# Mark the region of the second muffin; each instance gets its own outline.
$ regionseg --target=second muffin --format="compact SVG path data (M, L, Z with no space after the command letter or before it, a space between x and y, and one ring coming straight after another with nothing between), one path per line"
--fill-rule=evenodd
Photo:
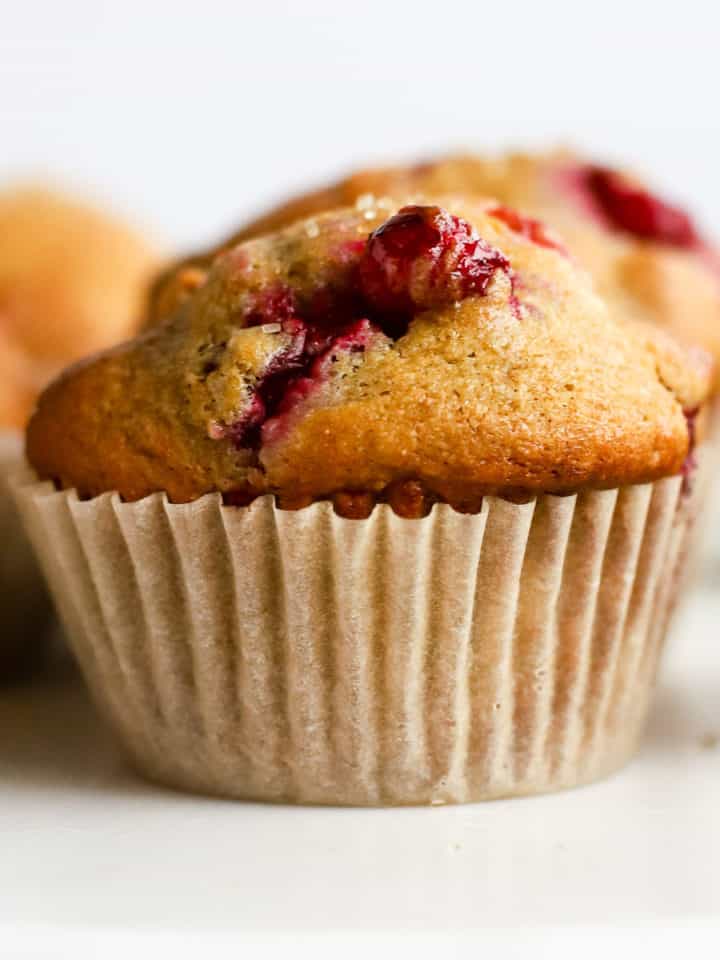
M46 649L51 619L51 605L7 487L7 476L22 462L23 429L41 389L71 360L132 335L138 328L146 284L160 260L157 253L143 235L99 209L62 192L38 186L22 185L0 190L0 546L0 683L17 678L38 662Z

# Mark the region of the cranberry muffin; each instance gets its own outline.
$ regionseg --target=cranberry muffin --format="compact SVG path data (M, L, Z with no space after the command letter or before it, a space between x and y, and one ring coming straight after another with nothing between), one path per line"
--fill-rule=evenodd
M177 503L217 490L238 502L271 492L285 501L304 503L352 490L384 497L394 485L411 477L433 496L459 508L488 494L555 492L645 482L680 471L688 452L687 412L697 409L705 398L708 364L645 326L621 327L552 232L490 202L394 208L388 200L330 213L219 253L205 282L167 324L66 373L42 395L28 431L28 457L40 473L91 497L111 488L131 500L162 489Z
M720 260L689 215L655 194L634 176L596 164L567 151L544 154L509 154L495 158L476 155L450 156L426 163L359 171L341 182L294 199L250 223L221 245L221 249L333 206L351 204L362 195L424 195L430 197L444 193L490 195L552 225L561 232L571 254L592 273L597 287L619 315L658 324L690 342L697 342L720 359ZM201 282L214 253L195 257L163 274L155 284L150 313L156 319L172 311L172 304Z
M693 505L690 476L712 379L710 361L649 326L617 319L553 232L492 200L446 198L424 205L372 200L320 215L220 252L203 282L162 325L115 349L74 366L44 392L27 431L27 455L41 482L19 486L17 498L90 684L141 771L164 783L241 798L355 804L458 802L572 786L608 773L632 754L642 727Z

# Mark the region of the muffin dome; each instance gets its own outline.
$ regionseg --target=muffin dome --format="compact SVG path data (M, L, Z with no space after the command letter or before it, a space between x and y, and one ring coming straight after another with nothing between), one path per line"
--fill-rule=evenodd
M129 501L163 489L173 501L188 501L215 490L239 505L267 492L277 495L281 506L298 506L329 497L345 515L363 516L376 500L387 500L400 512L417 516L436 498L470 511L490 492L514 498L642 482L680 472L689 450L687 414L701 406L709 386L709 363L646 326L616 322L586 274L565 252L562 242L538 223L489 201L446 198L432 206L368 200L232 247L216 256L205 280L167 322L124 345L71 369L44 393L28 431L28 455L39 473L88 496L115 489Z
M229 246L330 207L353 203L360 196L370 193L390 196L455 194L495 196L503 203L526 211L559 229L574 257L592 273L597 287L619 315L660 325L691 342L698 342L720 359L720 261L687 214L663 200L632 176L605 168L565 151L546 154L510 154L496 158L471 155L448 156L428 163L361 171L334 185L291 200L243 227L223 246ZM158 279L150 307L155 320L172 311L172 306L200 276L211 259L202 255L188 260L183 269L168 272Z
M38 390L60 369L73 359L116 342L135 330L141 313L145 286L158 260L144 239L129 228L81 202L42 188L29 187L0 192L0 369L9 373L0 377L0 426L18 426L27 418Z

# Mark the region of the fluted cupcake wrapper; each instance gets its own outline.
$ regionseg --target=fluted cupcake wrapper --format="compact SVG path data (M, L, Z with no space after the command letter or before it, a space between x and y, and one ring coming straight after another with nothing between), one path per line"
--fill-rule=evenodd
M130 504L109 493L86 502L27 477L16 481L17 500L85 676L137 765L149 777L178 787L234 797L293 802L367 805L460 802L557 789L592 780L618 767L634 750L643 725L693 510L693 498L683 494L680 479L566 497L544 496L522 505L487 497L479 515L462 515L440 504L425 519L405 520L381 504L363 521L340 518L325 501L296 511L280 511L267 496L244 508L224 507L216 494L179 506L158 494Z
M22 463L22 435L14 431L0 431L0 683L9 678L13 678L36 662L44 646L46 629L50 622L52 611L42 575L39 569L9 488L9 477Z

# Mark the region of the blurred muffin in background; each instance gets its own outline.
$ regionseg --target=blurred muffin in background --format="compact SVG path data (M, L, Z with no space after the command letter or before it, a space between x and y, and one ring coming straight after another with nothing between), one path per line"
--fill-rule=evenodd
M152 321L156 323L203 281L204 272L217 251L334 206L349 204L364 195L413 195L430 198L442 194L494 196L501 204L520 209L557 229L576 260L590 271L600 292L619 317L654 323L668 329L685 340L698 343L720 360L720 259L688 215L652 192L640 180L564 150L542 154L510 153L498 156L452 155L429 162L359 171L339 182L295 198L248 223L215 250L188 259L162 275L154 286L151 308Z
M32 412L36 396L57 371L76 358L130 336L137 327L146 295L145 286L159 262L157 252L142 234L99 209L63 193L37 186L22 186L0 190L0 544L0 681L16 674L37 662L50 616L50 606L6 486L9 474L19 466L22 454L22 428Z
M80 356L108 346L130 335L135 330L143 301L145 285L158 263L158 255L144 236L122 222L81 201L46 188L31 186L0 190L0 427L21 427L31 412L34 397L57 370Z

